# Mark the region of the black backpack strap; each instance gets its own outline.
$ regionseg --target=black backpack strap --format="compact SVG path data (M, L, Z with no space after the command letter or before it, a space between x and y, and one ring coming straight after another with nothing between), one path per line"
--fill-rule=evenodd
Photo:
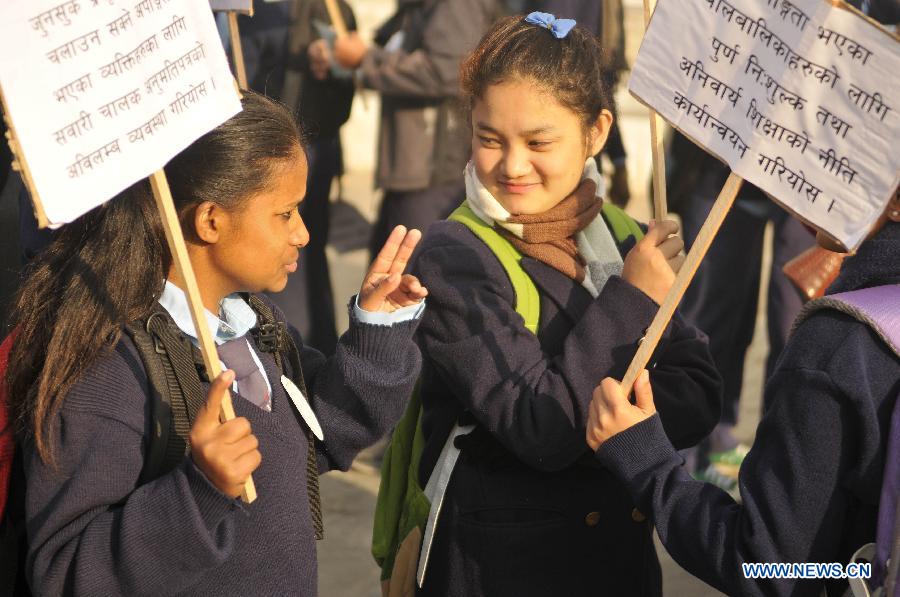
M278 320L272 308L256 295L251 294L246 297L248 303L258 315L258 325L251 332L260 351L272 353L280 371L285 374L284 356L287 356L294 379L293 379L305 396L309 397L302 371L298 347L283 321ZM307 485L311 513L317 541L324 538L324 528L319 487L317 454L313 432L294 408L295 413L305 430L308 442L307 469Z
M137 348L149 380L152 395L150 408L151 432L147 448L144 467L141 473L139 483L144 484L174 469L189 452L188 438L192 422L205 397L193 356L191 343L176 327L169 314L162 310L154 312L146 321L140 321L127 325L125 329Z

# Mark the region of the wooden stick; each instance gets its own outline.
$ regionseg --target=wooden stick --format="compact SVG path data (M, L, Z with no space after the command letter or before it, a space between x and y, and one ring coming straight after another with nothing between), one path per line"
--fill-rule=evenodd
M693 278L700 263L707 252L725 218L732 206L744 180L732 172L727 179L688 254L674 282L658 312L646 333L622 381L622 386L628 395L641 370L645 368L658 344L677 306Z
M0 89L0 105L2 105L4 117L7 125L6 139L13 157L12 168L20 173L26 188L30 195L34 212L39 228L44 228L49 225L49 221L39 196L32 176L17 136L15 132L15 127L1 87Z
M325 0L326 7L333 27L338 38L346 37L348 34L348 30L339 7L337 0Z
M162 169L151 174L150 181L156 203L161 215L168 243L177 272L184 283L192 318L206 369L210 380L216 378L222 371L220 361L207 322L199 289L187 251L165 173ZM220 419L223 422L236 418L230 394L227 390L221 406ZM241 498L246 503L252 503L257 497L255 486L251 476L245 484Z
M662 135L664 125L661 117L655 111L649 110L649 117L651 140L652 178L654 213L654 218L658 223L667 217L667 199L665 181L665 168L664 145ZM651 0L643 0L645 31L648 26L652 12Z
M242 49L237 18L237 13L234 11L228 11L228 21L233 60L235 64L236 75L240 89L248 89L248 84L244 59Z

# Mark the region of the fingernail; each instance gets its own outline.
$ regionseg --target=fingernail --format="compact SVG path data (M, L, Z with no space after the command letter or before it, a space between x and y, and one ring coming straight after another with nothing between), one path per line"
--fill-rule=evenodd
M222 377L223 377L223 381L230 384L234 379L235 378L235 374L233 370L228 369L223 372Z

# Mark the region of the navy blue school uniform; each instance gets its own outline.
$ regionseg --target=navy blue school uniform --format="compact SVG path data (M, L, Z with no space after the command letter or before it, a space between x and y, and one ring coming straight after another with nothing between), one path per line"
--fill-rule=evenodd
M495 255L463 225L454 221L433 224L413 259L411 269L429 289L429 306L416 336L424 357L421 387L424 410L423 429L426 441L419 478L424 487L450 430L457 421L478 423L473 433L456 441L462 450L447 491L421 595L479 596L580 595L660 595L662 581L649 525L635 507L624 486L593 459L584 441L587 412L593 389L605 375L622 377L658 307L651 299L616 275L594 299L581 285L551 267L526 256L521 263L536 284L542 304L538 336L528 331L515 309L513 288ZM708 351L705 337L676 316L654 356L652 378L659 387L658 402L666 430L677 446L688 446L706 435L719 418L720 380ZM623 256L634 242L619 247Z
M753 596L820 595L824 584L829 595L841 595L847 587L847 581L744 579L741 564L760 562L847 562L859 546L874 541L877 510L892 410L900 391L900 361L867 325L834 310L816 310L796 329L766 386L766 402L770 404L757 430L755 443L742 465L739 480L742 505L716 487L695 481L684 472L680 458L664 435L656 416L610 438L597 453L600 462L616 472L641 510L651 516L663 543L676 561L688 571L727 594ZM900 282L900 224L889 223L876 237L865 242L856 255L845 260L840 277L829 289L829 294Z

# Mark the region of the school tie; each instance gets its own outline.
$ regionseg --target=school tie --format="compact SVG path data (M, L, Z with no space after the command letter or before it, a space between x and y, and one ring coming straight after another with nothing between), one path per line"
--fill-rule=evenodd
M246 335L229 341L217 347L219 356L228 368L234 371L238 394L264 410L271 411L271 402L265 378L251 355Z

